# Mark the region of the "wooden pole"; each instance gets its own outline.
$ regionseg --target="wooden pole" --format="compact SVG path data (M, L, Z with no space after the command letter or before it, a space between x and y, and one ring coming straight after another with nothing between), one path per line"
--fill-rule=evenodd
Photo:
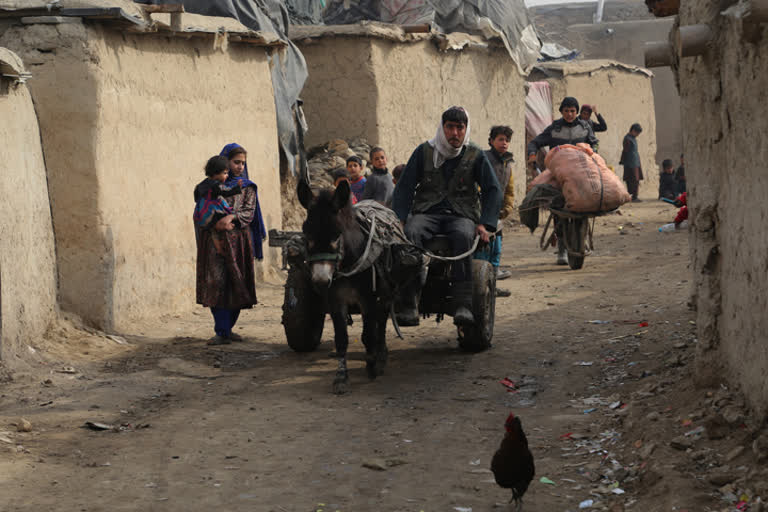
M431 28L430 23L423 23L425 24L407 25L403 25L402 28L405 33L429 33Z
M182 13L185 12L183 4L165 4L157 5L152 4L148 5L141 5L146 17L151 14L156 13L170 13L170 22L171 30L175 32L179 32L183 30L182 21Z
M141 6L144 11L148 13L183 13L184 9L183 4L165 4L159 5L150 4L146 5Z
M680 26L677 35L677 47L681 57L688 57L702 55L706 52L709 44L712 39L712 32L708 25L700 25Z
M170 15L171 26L171 30L175 32L179 32L183 30L182 21L182 12L172 12Z
M672 62L672 49L668 41L657 41L653 42L645 43L645 67L647 68L671 66Z

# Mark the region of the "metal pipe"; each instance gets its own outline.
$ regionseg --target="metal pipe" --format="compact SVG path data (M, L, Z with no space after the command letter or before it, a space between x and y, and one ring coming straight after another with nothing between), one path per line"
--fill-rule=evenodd
M598 0L597 5L596 12L594 16L594 23L601 23L603 18L604 6L605 0Z
M645 43L645 66L646 68L670 66L672 63L672 49L668 41L657 41Z
M680 57L688 57L701 55L705 53L712 38L712 32L708 25L702 24L698 25L681 26L678 31L676 40Z

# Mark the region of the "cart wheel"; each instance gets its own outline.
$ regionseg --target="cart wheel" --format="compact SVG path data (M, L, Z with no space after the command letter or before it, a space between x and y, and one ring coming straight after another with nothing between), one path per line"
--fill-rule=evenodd
M496 274L494 268L489 262L482 260L472 260L473 288L473 315L476 322L471 326L465 326L459 330L459 345L462 350L469 352L480 352L490 348L493 336L495 317L495 302Z
M565 226L565 235L567 240L568 254L568 264L571 269L576 270L583 268L588 222L587 218L573 218L568 220ZM573 255L572 252L578 254L580 255Z
M316 350L321 341L325 317L325 311L319 296L312 290L309 278L304 272L293 267L289 272L285 286L282 320L288 345L296 352L310 352Z

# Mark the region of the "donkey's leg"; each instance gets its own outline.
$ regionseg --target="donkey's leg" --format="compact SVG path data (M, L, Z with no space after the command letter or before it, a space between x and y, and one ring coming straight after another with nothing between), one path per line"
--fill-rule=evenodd
M349 380L347 366L348 333L347 332L347 307L340 307L331 312L331 316L334 327L334 335L335 347L338 360L338 366L333 383L333 392L336 394L343 394L349 392Z
M391 302L385 301L379 301L377 305L376 316L377 316L376 351L376 374L381 376L384 372L388 357L388 349L386 343L386 327L387 321L391 307Z
M377 338L378 330L376 310L376 299L372 296L361 305L363 320L363 327L362 338L366 351L366 367L369 379L374 379L378 375L376 371L376 359L378 347Z

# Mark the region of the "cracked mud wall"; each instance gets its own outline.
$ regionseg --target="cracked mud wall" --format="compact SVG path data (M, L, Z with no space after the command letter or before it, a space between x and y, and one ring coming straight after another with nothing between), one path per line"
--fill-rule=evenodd
M297 42L309 65L309 78L302 93L309 127L307 146L337 138L348 139L363 136L373 145L380 145L387 151L390 168L406 162L417 145L434 136L443 110L453 105L464 105L470 113L472 140L483 148L488 148L487 138L491 125L508 123L515 131L510 149L516 156L514 172L516 203L520 202L525 192L524 126L524 80L517 72L514 64L503 49L472 49L444 52L438 51L433 42L427 40L405 43L376 38L348 37L329 37Z
M721 15L722 6L699 0L682 2L680 15L681 25L708 24L716 36L706 55L681 59L679 70L689 200L692 222L690 237L699 340L697 359L697 376L700 382L709 383L725 380L740 386L758 415L768 413L768 345L764 337L768 329L768 238L764 235L768 214L768 176L765 171L768 148L763 136L768 130L763 98L757 92L763 90L768 73L768 33L765 26L751 27L740 20Z
M207 159L233 140L248 148L250 178L258 184L262 210L268 227L281 227L281 210L275 109L266 51L263 47L231 44L227 50L214 50L210 39L184 39L145 35L130 35L95 24L69 23L58 25L12 26L0 39L30 61L34 79L29 82L38 111L47 161L57 245L61 306L103 329L134 333L139 321L195 307L195 238L191 217L194 206L191 190L204 176L203 168ZM270 275L279 255L265 245L265 264L257 264L257 273Z
M26 354L26 343L43 335L56 316L56 285L54 241L44 161L37 119L29 90L26 85L18 84L7 78L0 78L0 141L0 195L3 199L3 214L0 219L0 362L13 367L16 357Z

